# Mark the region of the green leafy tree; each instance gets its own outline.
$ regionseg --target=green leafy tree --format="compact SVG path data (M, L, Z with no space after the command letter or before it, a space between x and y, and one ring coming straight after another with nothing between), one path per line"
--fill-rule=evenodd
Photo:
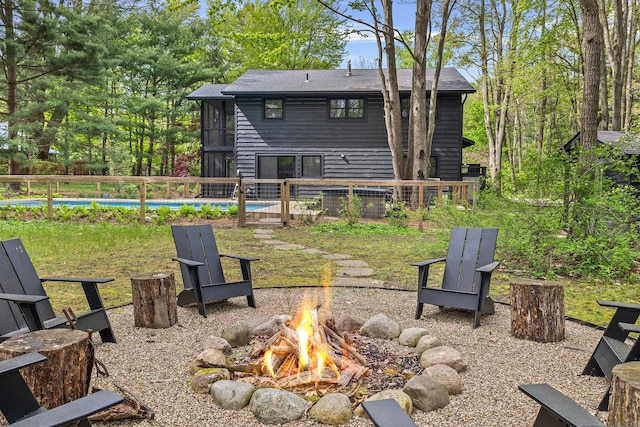
M344 58L347 33L344 27L344 20L314 0L278 1L229 1L209 0L209 15L212 30L211 34L217 41L229 62L229 70L225 78L230 81L249 69L324 69L337 67Z
M109 2L74 3L68 4L56 2L27 0L8 0L0 3L0 18L2 22L0 42L0 51L4 52L0 59L4 77L0 82L2 88L4 107L0 109L5 120L9 122L9 173L20 173L20 163L26 160L27 153L35 151L40 158L46 159L62 122L67 116L70 98L82 85L97 81L104 75L104 62L105 56L104 37L110 32L108 23L101 12L113 5Z

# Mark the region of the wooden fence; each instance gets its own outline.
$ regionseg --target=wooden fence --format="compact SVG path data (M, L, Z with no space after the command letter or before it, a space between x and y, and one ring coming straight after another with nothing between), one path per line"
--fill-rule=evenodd
M405 208L413 210L442 205L445 201L458 205L474 206L477 200L477 181L376 181L287 179L283 180L248 179L232 178L105 176L37 175L0 175L0 183L5 183L4 198L12 201L16 197L32 197L44 193L42 198L46 200L49 219L53 219L53 199L62 195L88 199L86 195L64 190L82 185L95 185L95 189L89 192L96 198L112 197L113 192L105 189L129 184L136 187L135 199L140 203L140 221L145 222L147 201L161 199L198 201L203 204L223 201L238 203L238 226L245 226L248 222L264 220L270 218L286 226L295 215L310 215L322 213L336 216L340 209L351 209L358 199L365 201L362 214L374 218L382 217L400 204ZM247 206L259 202L268 202L267 206L247 212ZM153 186L153 196L149 199L148 190ZM337 207L335 203L340 203L342 207Z

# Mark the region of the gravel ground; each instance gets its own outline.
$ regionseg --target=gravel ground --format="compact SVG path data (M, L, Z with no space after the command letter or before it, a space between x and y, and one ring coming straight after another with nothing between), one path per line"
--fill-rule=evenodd
M605 421L608 413L598 413L596 407L607 387L604 378L579 376L602 332L570 321L566 321L566 338L564 342L542 344L513 338L510 334L510 312L508 306L496 304L496 315L483 317L479 328L473 330L471 313L440 309L426 304L423 319L414 320L415 292L374 289L333 288L331 296L331 310L335 316L345 312L364 320L381 312L395 320L404 328L412 326L425 327L445 343L461 351L469 369L462 374L465 389L461 395L453 396L448 407L428 413L415 410L412 417L418 426L531 426L538 411L537 404L516 389L518 384L547 382ZM99 426L210 426L221 427L262 426L247 408L240 411L226 411L217 407L208 395L195 394L189 387L188 365L202 349L201 343L207 336L220 334L224 328L253 318L294 313L306 289L255 289L257 309L248 308L244 297L208 305L208 318L201 317L195 307L178 308L178 324L168 329L134 328L132 305L110 310L109 314L118 343L97 344L97 355L106 365L112 376L93 380L98 387L113 388L112 379L124 385L155 410L155 420L137 420L93 423ZM348 426L371 426L370 421L354 417ZM320 426L308 418L286 426Z

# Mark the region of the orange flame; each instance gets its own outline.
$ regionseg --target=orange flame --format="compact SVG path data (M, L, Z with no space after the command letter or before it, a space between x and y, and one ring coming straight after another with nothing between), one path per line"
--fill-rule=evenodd
M329 367L339 379L340 371L336 365L330 352L330 348L326 343L320 331L321 326L319 325L317 311L315 308L317 305L317 295L313 302L305 293L305 297L300 309L294 318L291 327L297 339L298 353L296 354L297 364L294 363L293 369L297 369L298 374L304 371L308 371L316 376L313 380L321 380L324 369ZM265 351L262 363L265 372L267 372L273 377L280 376L275 371L273 364L274 357L274 353L273 349L278 347L273 347ZM285 376L296 373L286 369L281 375Z

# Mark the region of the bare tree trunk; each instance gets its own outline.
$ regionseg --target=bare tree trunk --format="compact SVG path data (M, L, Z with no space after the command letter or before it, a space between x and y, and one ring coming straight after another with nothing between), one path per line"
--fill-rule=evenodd
M394 35L393 13L392 8L393 4L393 0L382 0L382 4L384 16L383 34L385 42L385 50L387 61L387 72L386 77L383 71L381 57L382 59L381 50L379 44L379 54L378 68L383 86L383 91L385 118L387 133L388 144L391 150L394 179L400 180L404 178L401 103L399 93L396 60L396 55ZM396 198L400 198L400 194L395 194ZM380 32L376 32L377 35L378 41Z
M587 150L594 148L597 143L598 113L598 104L600 81L602 27L599 20L598 5L598 0L580 0L583 22L583 45L585 61L584 64L584 84L583 101L581 117L581 145Z
M408 160L413 163L412 179L425 180L428 176L428 172L430 152L426 151L427 130L426 75L426 50L428 43L428 37L431 18L431 0L417 0L414 40L414 55L411 98L411 110L409 128L409 144L413 146L413 157Z
M5 27L6 47L5 57L6 65L6 84L7 108L9 128L8 138L13 141L17 136L17 131L15 127L15 114L17 111L17 52L16 48L17 44L15 41L16 37L14 25L14 5L13 0L4 1L0 10L2 14L2 20ZM13 156L9 156L9 166L8 171L9 175L20 174L20 166ZM13 183L9 185L13 189L19 189L19 183Z
M448 20L452 10L455 5L457 0L444 0L442 7L442 18L435 70L433 75L428 114L428 125L424 149L427 154L425 174L425 179L429 177L430 161L430 156L433 138L436 126L436 118L438 83L443 61L444 44L446 40Z
M638 15L640 12L638 9L638 0L631 0L630 11L630 21L628 42L626 59L627 63L625 91L625 104L623 122L623 129L627 131L631 131L632 121L632 109L634 101L633 80L635 61L636 39L638 31Z

